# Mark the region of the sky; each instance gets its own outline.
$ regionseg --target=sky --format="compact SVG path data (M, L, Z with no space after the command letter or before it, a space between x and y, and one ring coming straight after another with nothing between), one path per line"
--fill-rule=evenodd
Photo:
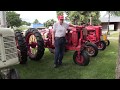
M50 19L53 19L57 21L56 11L14 11L19 14L20 14L20 18L24 21L26 21L32 23L33 23L35 19L38 19L40 23L43 23ZM103 17L106 13L106 11L102 11L101 13L101 17Z

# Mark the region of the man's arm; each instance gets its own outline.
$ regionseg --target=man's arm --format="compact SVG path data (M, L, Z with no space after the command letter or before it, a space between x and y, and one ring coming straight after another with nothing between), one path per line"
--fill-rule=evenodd
M76 25L70 24L68 25L71 27L76 27Z
M55 35L55 31L53 29L52 34L52 45L54 45L54 41Z
M52 37L52 45L54 45L55 39L54 41L55 37L55 36L56 24L53 25Z

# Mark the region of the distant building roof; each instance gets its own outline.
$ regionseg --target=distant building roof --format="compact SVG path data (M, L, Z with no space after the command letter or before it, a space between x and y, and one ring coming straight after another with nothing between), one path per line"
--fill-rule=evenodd
M110 22L120 22L120 17L119 17L115 16L117 17L113 16L115 17L111 16L110 18ZM104 17L99 19L101 20L99 21L104 22L108 22L108 17Z
M31 24L31 28L43 28L44 26L44 24Z

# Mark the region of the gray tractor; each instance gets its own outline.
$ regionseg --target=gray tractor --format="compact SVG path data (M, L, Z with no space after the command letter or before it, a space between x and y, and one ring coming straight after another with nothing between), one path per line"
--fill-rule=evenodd
M0 78L3 79L18 79L20 78L18 73L16 69L12 68L12 66L20 63L19 60L18 56L18 52L15 40L15 35L13 30L6 28L0 28Z
M20 31L14 31L13 29L7 28L5 27L7 26L6 23L6 16L5 11L1 11L0 14L0 20L1 18L0 23L0 79L20 79L20 75L18 73L17 68L16 70L13 66L17 65L18 64L25 64L27 61L27 48L25 39L23 35Z

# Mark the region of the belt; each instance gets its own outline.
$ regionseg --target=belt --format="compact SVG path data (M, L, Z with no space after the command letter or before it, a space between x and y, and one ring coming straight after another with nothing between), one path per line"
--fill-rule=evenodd
M66 38L64 37L54 37L57 39Z

